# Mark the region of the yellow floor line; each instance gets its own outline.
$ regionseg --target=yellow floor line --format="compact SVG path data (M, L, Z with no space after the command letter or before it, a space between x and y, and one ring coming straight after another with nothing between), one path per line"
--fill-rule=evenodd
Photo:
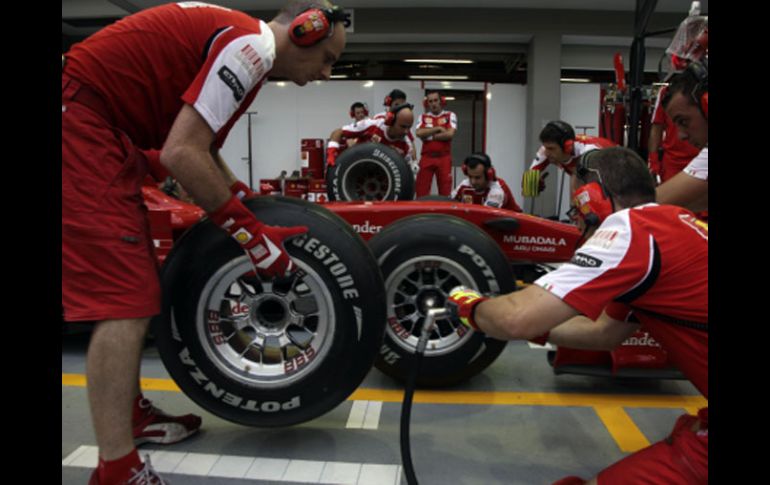
M414 396L414 402L421 403L444 404L510 405L533 406L578 406L593 407L597 406L614 407L665 408L683 408L694 414L699 408L707 406L707 401L701 396L691 396L622 395L563 393L503 392L437 391L417 390ZM403 390L389 390L358 388L347 400L355 400L393 402L401 402L403 398ZM142 378L140 383L142 390L181 392L177 385L170 379L162 379ZM62 374L62 386L85 387L86 383L85 375L80 374Z
M594 408L597 414L607 429L618 445L621 451L629 453L637 451L651 445L647 439L628 415L622 407L610 406L595 406Z

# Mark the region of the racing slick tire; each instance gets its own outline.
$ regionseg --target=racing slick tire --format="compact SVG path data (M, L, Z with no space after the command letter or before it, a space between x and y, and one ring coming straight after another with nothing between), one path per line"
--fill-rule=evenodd
M411 169L405 160L397 151L390 147L379 143L361 143L345 150L337 157L335 166L327 170L327 194L330 201L383 200L414 200L414 176Z
M516 289L514 274L504 254L491 237L469 222L454 216L439 214L420 214L399 220L388 226L369 240L369 245L379 262L386 289L387 321L384 340L375 366L384 373L401 381L405 381L410 371L410 354L414 353L427 309L444 306L450 290L459 285L473 288L487 295L509 293ZM507 343L468 329L458 322L439 320L428 341L417 384L424 387L438 387L454 385L479 373L491 364L503 350Z
M162 269L163 303L162 313L153 320L153 329L161 358L170 375L185 394L204 409L230 422L259 427L288 426L308 421L325 413L344 401L360 384L372 366L383 336L385 316L383 281L370 249L343 219L319 205L292 198L261 196L244 202L258 219L269 225L286 226L305 225L309 232L284 243L299 270L296 276L279 280L263 280L253 274L250 260L234 240L208 219L204 219L183 235L170 252Z

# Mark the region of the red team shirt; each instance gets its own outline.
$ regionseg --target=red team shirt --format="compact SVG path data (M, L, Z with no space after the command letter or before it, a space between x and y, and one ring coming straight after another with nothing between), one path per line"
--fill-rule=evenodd
M451 195L451 198L465 203L473 203L496 208L500 208L519 212L523 212L517 204L509 188L503 179L499 178L490 182L485 190L480 192L475 189L470 183L468 178L464 179L454 190Z
M125 131L139 148L161 148L174 120L185 102L193 106L202 116L216 134L216 146L221 147L232 125L251 103L272 67L275 56L275 41L272 32L264 22L237 11L197 2L179 2L146 10L121 20L91 36L86 45L76 44L67 55L66 73L90 87L102 96L115 120L115 125ZM175 44L175 49L167 49L168 43Z
M408 161L412 160L410 156L412 145L408 138L400 139L392 139L387 136L387 127L383 119L366 119L347 125L342 128L342 140L355 139L359 143L372 141L373 138L379 138L378 142L396 149Z
M535 283L561 299L589 318L596 320L605 308L609 316L618 320L625 320L632 307L638 309L634 314L645 328L667 351L670 359L707 399L708 397L708 333L672 323L654 315L708 324L708 226L697 220L691 212L677 207L648 204L614 213L606 219L591 238L577 250L571 262L540 278Z
M457 118L454 112L447 111L443 111L435 116L430 112L422 114L417 129L433 128L441 126L448 128L457 129ZM451 151L451 141L441 141L433 140L432 136L423 140L421 153L424 157L427 153L434 157L450 155Z

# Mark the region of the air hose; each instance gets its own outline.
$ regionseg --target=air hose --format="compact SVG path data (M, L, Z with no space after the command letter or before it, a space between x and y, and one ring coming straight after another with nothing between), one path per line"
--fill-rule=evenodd
M408 485L418 485L418 483L411 457L410 436L410 423L411 411L414 393L416 386L416 381L419 374L422 360L427 344L428 339L437 320L445 318L449 315L449 311L444 308L430 308L422 324L421 332L412 360L411 370L407 378L402 404L400 426L400 443L402 463Z

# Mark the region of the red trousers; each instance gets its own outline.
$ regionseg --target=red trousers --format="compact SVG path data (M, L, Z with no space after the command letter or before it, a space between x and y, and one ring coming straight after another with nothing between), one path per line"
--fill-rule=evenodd
M416 198L429 195L434 174L437 178L438 191L440 195L450 196L452 191L452 174L451 170L452 166L451 154L438 157L434 157L423 154L419 162L419 169L415 184Z

